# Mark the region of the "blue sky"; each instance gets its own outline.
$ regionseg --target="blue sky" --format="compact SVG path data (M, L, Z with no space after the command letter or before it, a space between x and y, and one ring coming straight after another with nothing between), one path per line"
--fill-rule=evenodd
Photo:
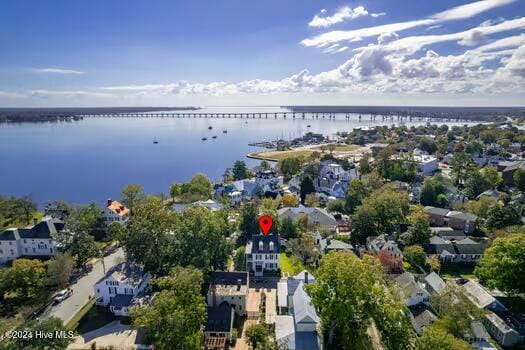
M420 105L523 105L525 95L525 0L446 1L442 0L306 1L142 1L130 0L50 1L0 1L0 40L2 47L0 58L0 106L96 106L129 105L329 104Z

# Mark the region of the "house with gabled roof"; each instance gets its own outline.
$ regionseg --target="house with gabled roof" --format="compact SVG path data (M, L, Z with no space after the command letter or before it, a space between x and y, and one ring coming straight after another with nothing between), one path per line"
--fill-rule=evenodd
M425 289L423 284L416 281L413 275L408 272L404 272L404 273L394 278L396 283L400 289L401 293L405 299L407 306L412 306L428 302L430 295Z
M280 270L280 252L279 235L271 234L265 235L259 234L257 235L252 235L251 240L247 242L245 250L246 271L258 278L262 278L265 272Z
M126 224L129 218L130 210L125 206L121 203L117 201L110 198L107 202L103 212L104 223L108 226L112 224L113 222L117 222L124 225Z
M366 246L368 250L375 256L381 251L386 251L393 258L398 258L403 259L403 253L399 248L397 243L390 237L384 234L377 236L371 236L367 237L366 242Z
M312 226L318 226L331 231L335 231L337 224L335 217L322 208L312 207L306 207L301 205L297 207L287 207L279 209L278 212L279 217L282 221L282 219L287 217L291 219L295 222L298 217L302 214L306 215L308 218L308 224Z

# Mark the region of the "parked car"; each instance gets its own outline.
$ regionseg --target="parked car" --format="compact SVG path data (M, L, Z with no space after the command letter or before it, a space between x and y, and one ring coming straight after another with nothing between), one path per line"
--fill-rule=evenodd
M66 299L72 295L73 291L71 288L67 288L65 289L60 291L55 295L54 299L55 303L59 303Z

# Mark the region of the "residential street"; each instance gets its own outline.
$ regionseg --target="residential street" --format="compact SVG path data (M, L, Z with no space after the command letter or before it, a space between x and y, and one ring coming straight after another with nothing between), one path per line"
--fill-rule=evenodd
M71 319L87 302L93 295L93 285L104 275L102 262L98 262L93 267L92 271L82 277L74 284L70 286L73 291L73 295L59 304L50 307L43 313L42 318L47 318L53 316L57 317L63 320L64 324L67 324ZM106 271L124 259L124 255L123 251L120 247L118 250L104 258Z

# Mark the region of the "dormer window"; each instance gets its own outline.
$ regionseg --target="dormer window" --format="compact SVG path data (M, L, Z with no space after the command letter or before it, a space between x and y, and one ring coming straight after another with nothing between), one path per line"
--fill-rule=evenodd
M269 244L269 250L272 251L274 250L274 244L275 243L271 242Z
M263 242L261 241L260 240L258 246L260 251L264 250L263 249Z

